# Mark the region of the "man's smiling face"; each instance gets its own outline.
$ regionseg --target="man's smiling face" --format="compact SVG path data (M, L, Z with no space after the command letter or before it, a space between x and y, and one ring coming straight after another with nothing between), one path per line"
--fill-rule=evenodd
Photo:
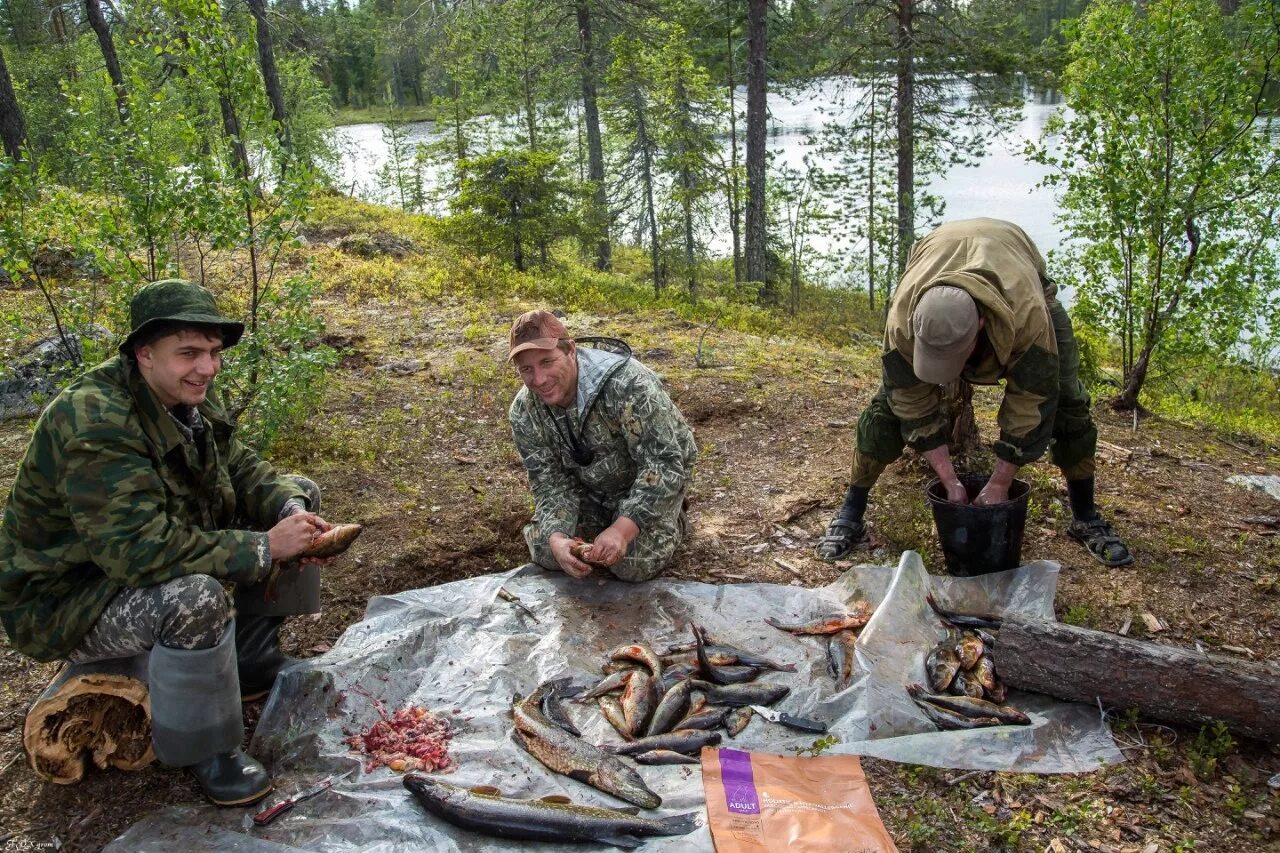
M197 406L204 402L210 383L221 369L223 341L220 332L186 329L158 339L149 344L137 348L136 355L140 373L159 401L167 408L182 405Z

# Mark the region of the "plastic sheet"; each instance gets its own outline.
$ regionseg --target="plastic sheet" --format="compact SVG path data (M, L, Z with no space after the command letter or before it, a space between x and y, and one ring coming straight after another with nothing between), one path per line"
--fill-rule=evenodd
M270 767L283 793L299 790L331 772L349 773L341 782L263 829L251 826L251 810L223 810L202 806L173 807L143 819L106 849L116 851L222 850L267 851L470 851L538 848L458 830L427 815L401 786L399 775L383 768L364 775L360 758L347 751L342 739L376 721L375 696L391 710L413 703L452 717L458 730L451 749L460 767L446 778L457 785L494 785L510 796L568 795L577 802L625 805L585 785L550 772L513 742L510 711L513 694L526 694L544 680L570 674L585 684L597 679L605 652L622 643L641 640L658 647L688 639L687 622L696 621L718 640L798 664L797 673L769 672L763 680L791 685L793 691L775 707L828 721L838 741L829 750L946 767L1044 773L1085 772L1123 759L1097 709L1013 692L1008 700L1031 714L1032 726L938 733L908 697L904 685L924 680L924 657L945 633L924 599L929 589L942 606L959 611L1051 617L1058 567L1045 561L974 579L929 576L917 554L907 551L898 567L858 566L827 587L813 589L767 584L714 585L664 579L641 585L573 579L531 567L373 599L363 621L349 628L330 652L282 674L259 722L250 750ZM850 687L837 693L826 666L825 637L794 637L764 624L765 616L796 620L839 611L846 602L862 598L879 606L857 643L859 671ZM660 815L704 810L702 783L696 765L640 768L647 782L664 800ZM732 746L779 753L811 747L815 739L755 718ZM618 739L593 705L568 705L585 738L596 743ZM712 850L705 825L689 837L649 839L646 850ZM537 621L497 594L503 586L535 614Z

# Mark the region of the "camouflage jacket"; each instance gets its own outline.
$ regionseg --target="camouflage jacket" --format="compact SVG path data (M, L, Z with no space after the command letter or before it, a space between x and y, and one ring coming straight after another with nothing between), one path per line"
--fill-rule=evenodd
M681 493L690 484L697 451L692 432L654 373L637 361L589 347L578 347L578 405L567 410L549 406L525 387L518 392L508 412L514 440L524 462L535 503L535 521L541 543L557 531L573 537L577 528L580 501L588 494L619 516L626 515L642 529L653 520L658 507ZM568 441L569 434L591 451L592 459L584 464L575 460Z
M914 339L910 317L923 293L935 285L962 287L975 301L984 323L976 353L960 375L973 384L1005 383L1005 395L998 413L1000 436L994 447L995 455L1020 466L1041 457L1049 443L1059 398L1058 347L1048 305L1056 296L1056 286L1046 277L1044 259L1023 230L1011 223L993 219L971 219L943 224L914 245L888 313L881 371L891 410L901 420L904 441L921 453L946 443L946 420L941 410L941 387L921 382L913 372Z
M263 577L271 565L266 533L228 529L236 518L265 530L275 523L287 500L305 498L296 484L283 478L236 438L212 390L198 411L202 428L188 433L159 403L133 365L118 356L94 368L58 395L38 420L0 522L0 619L13 647L39 661L62 658L75 648L117 591L161 583L184 575L201 574L249 582Z

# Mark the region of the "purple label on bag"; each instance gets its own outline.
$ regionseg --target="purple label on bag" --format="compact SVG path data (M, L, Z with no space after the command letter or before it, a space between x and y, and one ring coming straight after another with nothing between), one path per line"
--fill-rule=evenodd
M749 752L731 749L719 749L718 754L727 807L731 813L744 814L760 814L760 808L758 794L755 786Z

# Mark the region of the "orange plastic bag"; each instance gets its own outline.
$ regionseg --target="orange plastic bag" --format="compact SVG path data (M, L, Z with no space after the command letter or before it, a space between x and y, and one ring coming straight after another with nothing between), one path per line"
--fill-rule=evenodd
M858 756L840 755L805 758L704 747L700 756L709 820L716 853L896 853L896 848L877 813Z

